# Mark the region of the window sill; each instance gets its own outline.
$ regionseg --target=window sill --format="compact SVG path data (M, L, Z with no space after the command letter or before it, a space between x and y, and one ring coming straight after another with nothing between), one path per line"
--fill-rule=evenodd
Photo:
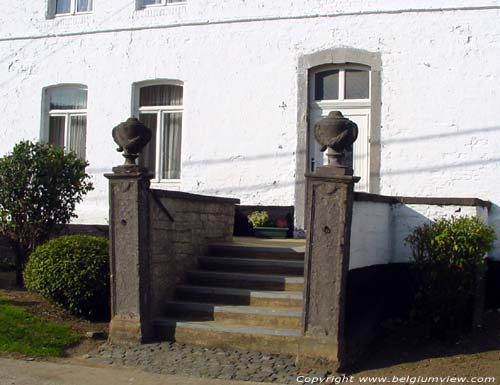
M47 16L47 20L54 20L52 21L61 20L85 20L91 17L95 13L91 12L78 12L80 13L76 13L70 14L72 13L64 14L57 14L49 15Z
M138 11L148 10L157 9L167 8L184 6L187 5L187 1L181 1L183 2L179 2L164 4L154 4L143 6L138 7L137 10Z

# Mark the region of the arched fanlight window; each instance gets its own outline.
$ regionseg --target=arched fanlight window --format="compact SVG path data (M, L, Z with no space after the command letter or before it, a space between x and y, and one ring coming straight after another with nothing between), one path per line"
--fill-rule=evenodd
M338 101L349 100L365 100L370 98L370 73L368 69L354 68L344 68L340 67L326 70L315 73L314 80L314 100L318 101L327 100L334 100Z

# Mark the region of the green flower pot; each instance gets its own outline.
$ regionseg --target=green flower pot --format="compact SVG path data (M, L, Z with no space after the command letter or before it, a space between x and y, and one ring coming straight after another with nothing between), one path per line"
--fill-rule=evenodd
M259 238L276 239L285 239L286 237L288 232L288 228L268 227L255 227L254 230L255 237Z

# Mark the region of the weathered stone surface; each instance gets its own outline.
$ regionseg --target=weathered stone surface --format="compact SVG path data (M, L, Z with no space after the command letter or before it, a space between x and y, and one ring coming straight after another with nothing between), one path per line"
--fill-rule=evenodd
M140 171L136 172L121 172L122 166L117 173L105 175L109 179L110 195L110 248L111 294L111 309L110 340L122 343L148 341L153 335L150 304L151 294L149 282L150 266L149 229L149 202L148 198L149 182L148 174Z
M162 315L163 302L173 297L175 288L184 278L184 272L197 267L197 258L207 252L208 243L218 241L226 241L232 238L234 220L235 200L203 196L179 192L152 190L162 205L170 214L174 220L173 222L157 207L157 203L152 203L150 207L150 215L152 259L151 271L152 303L153 315Z
M303 330L304 336L299 343L298 361L302 363L314 360L320 365L326 362L336 362L341 363L345 356L344 326L346 281L349 263L350 235L352 215L353 189L354 183L360 178L344 175L346 169L342 169L326 166L317 170L315 174L307 175L308 181L308 192L310 213L308 227L309 232L306 246Z

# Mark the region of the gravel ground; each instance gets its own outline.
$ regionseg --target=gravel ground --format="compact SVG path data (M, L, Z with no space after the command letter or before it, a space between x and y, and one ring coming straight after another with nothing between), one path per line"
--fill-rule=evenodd
M261 382L274 382L282 384L297 384L297 376L302 375L323 377L330 373L324 370L299 368L294 365L295 357L286 355L278 355L247 351L225 350L214 348L207 348L184 345L170 342L148 344L128 349L108 344L101 346L96 352L85 355L85 359L95 363L123 366L137 367L146 371L162 374L190 376L234 380Z

